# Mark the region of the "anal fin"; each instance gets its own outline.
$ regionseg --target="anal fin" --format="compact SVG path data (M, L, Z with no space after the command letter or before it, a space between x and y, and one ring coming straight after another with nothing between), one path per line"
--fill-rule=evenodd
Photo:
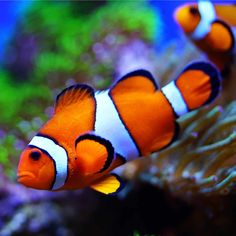
M102 193L107 194L114 194L118 193L122 188L123 190L124 185L123 181L121 179L118 175L114 174L110 174L105 176L104 177L91 185L90 187L95 190Z

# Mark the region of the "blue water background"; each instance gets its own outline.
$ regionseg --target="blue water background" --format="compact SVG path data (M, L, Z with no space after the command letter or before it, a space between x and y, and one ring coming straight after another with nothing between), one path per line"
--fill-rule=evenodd
M17 23L17 22L24 13L25 9L32 3L29 1L2 1L0 0L0 62L3 60L4 50L7 43L10 39L14 32L15 27Z

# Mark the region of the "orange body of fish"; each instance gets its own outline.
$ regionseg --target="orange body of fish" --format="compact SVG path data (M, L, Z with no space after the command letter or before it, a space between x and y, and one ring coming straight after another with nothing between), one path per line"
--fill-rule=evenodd
M234 59L236 50L235 40L236 34L236 4L214 4L209 1L200 1L197 3L188 3L181 6L175 11L175 18L177 22L181 27L184 32L192 41L198 48L205 52L210 60L215 64L216 64L221 71L227 70L232 63Z
M105 194L117 193L123 186L121 178L117 175L110 172L126 162L162 149L171 144L177 136L178 132L177 118L190 111L198 108L213 101L220 91L220 77L217 69L209 63L197 62L187 66L176 79L159 89L152 75L147 70L137 70L124 76L108 90L95 92L90 86L78 84L65 89L57 96L54 115L39 131L30 142L21 155L18 170L18 181L28 187L39 189L48 190L80 189L88 186Z

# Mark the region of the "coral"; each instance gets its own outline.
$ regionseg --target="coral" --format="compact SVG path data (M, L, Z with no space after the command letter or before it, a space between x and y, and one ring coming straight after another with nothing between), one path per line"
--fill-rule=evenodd
M196 204L191 204L183 200L157 188L149 184L137 183L126 194L119 197L109 196L102 195L91 190L59 192L54 193L27 189L22 186L10 183L4 178L5 189L0 188L0 235L6 236L9 235L43 235L47 236L52 235L66 236L81 235L115 236L122 235L132 235L137 232L142 235L235 235L235 194L231 197L228 195L218 199L211 197L207 203L201 198Z
M43 105L44 107L46 102L51 99L50 92L46 86L33 83L31 84L19 84L16 82L11 82L11 78L9 74L5 71L0 71L0 85L1 89L0 98L0 109L3 111L0 118L1 126L5 125L5 129L8 126L14 126L18 122L25 118L30 117L34 117L41 113L40 109L37 109Z

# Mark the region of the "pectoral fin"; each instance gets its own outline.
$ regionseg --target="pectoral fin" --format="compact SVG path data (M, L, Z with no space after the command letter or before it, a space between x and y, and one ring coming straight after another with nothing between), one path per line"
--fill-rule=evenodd
M107 194L115 194L119 192L119 191L123 189L124 185L124 183L118 175L114 174L109 174L104 177L97 182L96 182L90 186L93 189L102 193Z
M107 140L93 134L86 134L81 136L76 140L75 149L76 147L77 161L77 167L80 171L81 173L86 174L93 174L102 172L109 168L114 158L114 149L111 143Z

